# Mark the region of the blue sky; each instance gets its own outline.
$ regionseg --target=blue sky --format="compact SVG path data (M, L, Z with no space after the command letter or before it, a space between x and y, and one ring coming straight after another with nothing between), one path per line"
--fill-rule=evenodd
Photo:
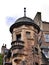
M10 27L15 21L17 19L20 17L24 16L24 11L23 10L25 6L26 8L26 12L27 10L26 14L27 16L33 19L34 19L35 16L37 12L41 12L42 14L42 20L45 21L49 22L49 0L0 0L0 52L1 50L1 46L4 44L2 43L7 44L7 48L10 48L11 47L11 43L12 39L11 34L9 30Z

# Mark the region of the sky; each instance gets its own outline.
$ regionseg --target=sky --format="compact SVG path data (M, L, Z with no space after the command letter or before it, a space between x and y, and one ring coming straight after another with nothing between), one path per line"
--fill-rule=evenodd
M0 51L1 53L1 48L4 42L4 44L8 44L7 45L8 50L11 46L12 39L11 34L9 30L10 27L15 21L16 20L19 18L24 16L24 7L26 7L26 16L32 18L33 20L37 12L41 12L43 22L44 21L45 21L49 22L49 0L0 0Z

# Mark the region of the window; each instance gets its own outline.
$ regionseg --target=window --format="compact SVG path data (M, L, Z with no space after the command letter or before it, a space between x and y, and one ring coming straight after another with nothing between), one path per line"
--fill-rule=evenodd
M45 37L45 41L48 42L49 42L49 34L45 34L44 37Z
M38 55L38 50L39 49L35 48L31 51L34 51L32 52Z
M16 40L21 40L21 34L17 35L16 36Z
M36 62L34 62L33 65L40 65Z
M26 61L22 61L21 65L26 65Z
M8 53L8 49L6 49L4 51L6 55Z
M27 39L28 38L30 38L30 32L26 32Z
M48 50L43 50L43 52L48 59L49 57Z
M43 65L48 65L46 64L40 64Z
M38 54L38 50L39 49L35 48L35 53Z
M38 41L38 42L41 46L42 43L42 41L41 37Z

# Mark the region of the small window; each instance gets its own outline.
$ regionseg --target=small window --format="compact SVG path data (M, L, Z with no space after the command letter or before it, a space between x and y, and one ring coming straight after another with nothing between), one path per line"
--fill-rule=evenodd
M39 64L35 62L35 65L39 65Z
M6 49L4 51L6 55L8 53L8 49Z
M48 59L49 53L48 55L48 50L43 50L43 52Z
M27 39L28 38L30 38L30 32L26 32Z
M35 48L35 53L38 54L38 50L39 49Z
M38 50L39 49L35 48L33 49L33 53L38 54Z
M33 65L40 65L36 62L33 62Z
M45 42L49 42L49 34L45 34L44 36L45 38Z
M38 41L38 42L41 46L42 43L42 41L41 37Z
M16 40L21 40L21 34L17 35L16 36Z
M26 61L22 61L22 64L20 65L26 65Z
M46 64L40 64L43 65L48 65Z

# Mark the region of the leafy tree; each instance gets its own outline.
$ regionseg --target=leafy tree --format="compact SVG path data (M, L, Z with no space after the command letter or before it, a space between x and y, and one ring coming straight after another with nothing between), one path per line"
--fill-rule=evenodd
M2 54L0 54L0 65L2 65L2 61L3 59Z

